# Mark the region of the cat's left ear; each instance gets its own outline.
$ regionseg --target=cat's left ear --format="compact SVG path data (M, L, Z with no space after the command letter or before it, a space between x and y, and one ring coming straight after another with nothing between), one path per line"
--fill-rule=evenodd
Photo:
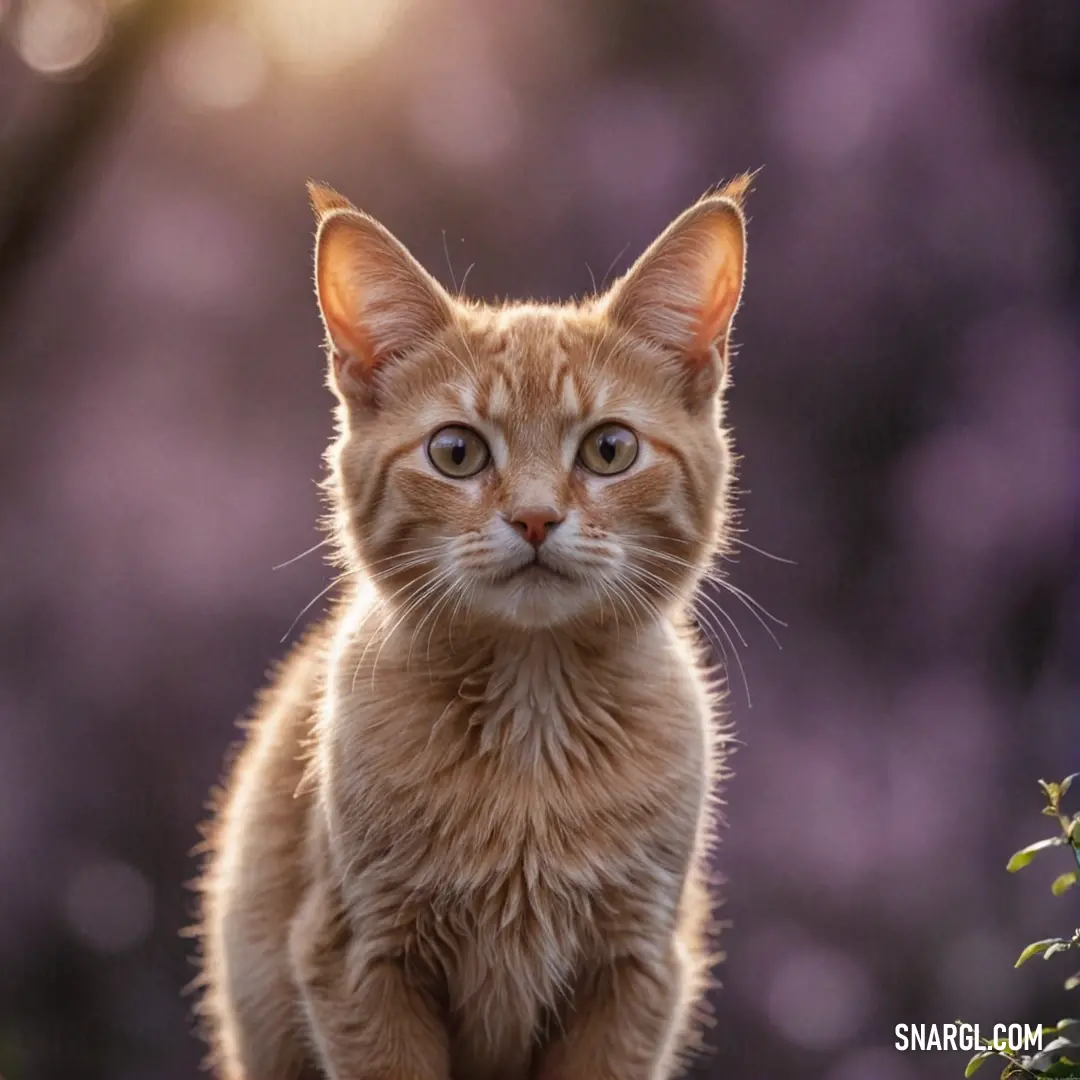
M381 367L419 347L453 319L453 301L441 286L387 229L328 187L309 183L309 193L318 224L316 247L316 290L331 346L333 387L344 400L371 406L375 400L375 374Z
M715 195L706 196L676 219L644 253L605 298L604 309L609 318L663 350L677 362L699 391L717 388L722 378L732 320L742 295L745 266L746 230L741 200L751 178L743 176Z

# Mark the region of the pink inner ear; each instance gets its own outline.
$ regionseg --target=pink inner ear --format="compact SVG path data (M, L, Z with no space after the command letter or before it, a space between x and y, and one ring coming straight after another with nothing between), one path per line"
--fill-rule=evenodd
M739 297L739 281L728 272L726 267L722 267L716 276L711 290L702 307L699 316L698 327L690 350L695 353L703 353L725 333L732 317Z
M328 290L328 295L324 302L324 313L332 342L335 347L335 351L353 357L364 370L373 366L374 358L371 342L361 328L355 316L351 317L342 310L340 299L336 294L336 290Z
M453 319L452 301L398 241L381 226L358 212L344 213L336 211L321 223L317 245L316 262L317 292L326 327L338 358L334 370L347 374L354 383L368 380L378 365L424 341Z
M335 258L341 259L343 251L326 251L326 257L318 269L320 302L335 353L335 366L338 371L346 371L353 379L369 374L374 365L374 346L363 326L363 320L357 306L363 300L356 295L357 289L353 283L343 279L341 268L332 264ZM341 242L336 238L331 238L330 243Z

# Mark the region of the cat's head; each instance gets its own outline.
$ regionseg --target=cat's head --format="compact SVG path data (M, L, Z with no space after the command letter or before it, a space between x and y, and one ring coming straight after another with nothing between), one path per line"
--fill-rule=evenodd
M594 619L639 624L689 594L723 539L731 458L721 416L731 322L742 291L745 244L742 179L697 203L675 220L607 293L580 304L487 306L463 301L444 290L388 231L327 187L310 187L318 223L315 282L330 346L330 384L339 399L340 435L330 454L336 527L347 558L364 569L384 598L420 616L443 613L530 628Z

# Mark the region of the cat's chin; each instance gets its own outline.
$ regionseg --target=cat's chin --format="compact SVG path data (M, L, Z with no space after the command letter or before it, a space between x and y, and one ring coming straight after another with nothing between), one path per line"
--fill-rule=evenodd
M524 630L549 629L587 616L596 605L594 594L585 582L538 565L533 565L515 573L505 580L487 585L477 599L476 608L502 623Z

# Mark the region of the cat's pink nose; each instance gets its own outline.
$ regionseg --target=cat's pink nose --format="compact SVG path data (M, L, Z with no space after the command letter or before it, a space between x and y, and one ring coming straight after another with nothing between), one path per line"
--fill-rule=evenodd
M546 539L550 530L564 520L564 516L551 507L530 507L516 510L511 517L511 524L520 531L524 538L535 547L539 547Z

